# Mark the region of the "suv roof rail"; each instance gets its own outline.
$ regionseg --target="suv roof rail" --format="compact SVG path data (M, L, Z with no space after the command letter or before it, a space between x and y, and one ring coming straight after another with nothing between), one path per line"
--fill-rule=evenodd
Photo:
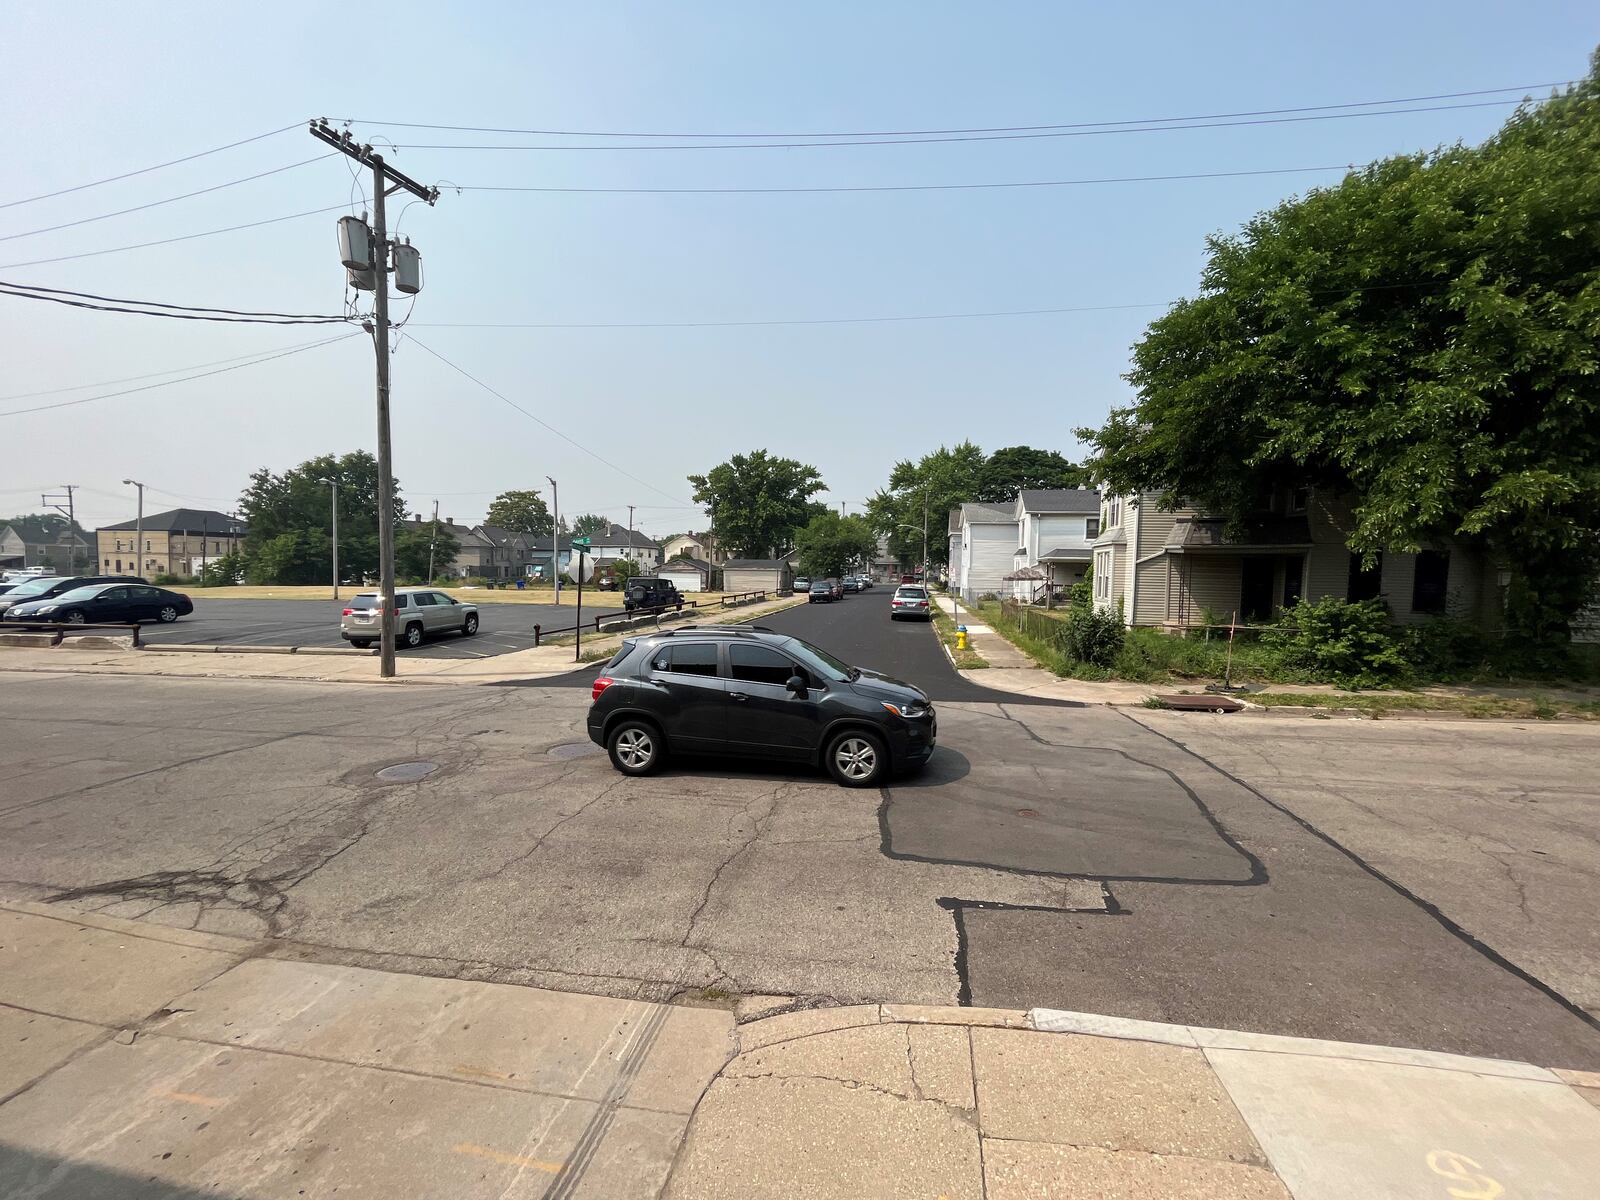
M662 636L670 636L675 634L692 632L701 633L705 632L737 634L751 632L774 634L778 632L766 626L750 624L691 624L679 626L673 629L661 631Z

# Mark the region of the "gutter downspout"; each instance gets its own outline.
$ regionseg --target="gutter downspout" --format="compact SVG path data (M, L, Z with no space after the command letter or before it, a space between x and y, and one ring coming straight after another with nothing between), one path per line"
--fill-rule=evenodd
M1128 534L1128 554L1127 579L1125 588L1126 604L1124 619L1126 627L1134 626L1137 598L1136 591L1140 525L1143 503L1134 504L1131 497L1125 508L1124 526ZM1144 494L1140 493L1137 498L1142 500Z

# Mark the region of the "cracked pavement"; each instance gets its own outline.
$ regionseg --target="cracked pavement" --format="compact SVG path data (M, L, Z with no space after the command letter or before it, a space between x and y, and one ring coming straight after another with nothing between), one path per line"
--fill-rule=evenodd
M1476 1053L1593 1069L1600 1066L1600 947L1592 917L1600 808L1591 773L1597 731L1577 726L1224 718L996 701L952 675L927 628L889 624L870 600L777 613L767 623L950 695L940 701L940 747L926 772L877 793L839 789L816 771L689 761L643 781L618 776L584 736L585 690L571 686L492 688L11 674L0 689L0 895L199 930L271 939L279 956L642 999L740 994L798 996L801 1004L894 1002L1064 1008L1164 1021ZM438 768L417 782L382 783L378 769L420 760Z

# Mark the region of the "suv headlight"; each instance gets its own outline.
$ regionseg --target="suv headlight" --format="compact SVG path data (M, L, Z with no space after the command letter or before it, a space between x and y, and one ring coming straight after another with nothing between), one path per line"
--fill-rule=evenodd
M927 717L932 711L930 704L918 701L913 701L903 705L899 705L886 701L882 701L882 706L888 711L906 719L921 719Z

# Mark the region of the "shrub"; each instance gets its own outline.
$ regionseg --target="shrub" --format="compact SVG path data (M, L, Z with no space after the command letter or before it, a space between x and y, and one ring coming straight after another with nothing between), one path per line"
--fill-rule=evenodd
M154 574L151 581L156 586L185 586L193 584L194 580L190 578L167 572Z
M1073 659L1096 666L1109 667L1116 661L1123 648L1127 632L1119 612L1097 610L1091 606L1074 606L1068 610L1064 619L1061 639L1063 648Z
M1483 666L1489 656L1489 648L1482 634L1469 624L1447 616L1431 617L1404 630L1404 652L1418 673L1427 678L1442 679L1474 671Z
M1309 677L1351 688L1380 687L1403 681L1414 669L1404 650L1403 634L1394 629L1387 607L1379 600L1351 602L1329 596L1314 603L1301 602L1284 611L1276 622L1262 630L1262 644L1287 669L1302 671Z
M199 576L199 586L210 587L230 586L237 584L243 576L243 563L242 556L235 552L207 562Z

